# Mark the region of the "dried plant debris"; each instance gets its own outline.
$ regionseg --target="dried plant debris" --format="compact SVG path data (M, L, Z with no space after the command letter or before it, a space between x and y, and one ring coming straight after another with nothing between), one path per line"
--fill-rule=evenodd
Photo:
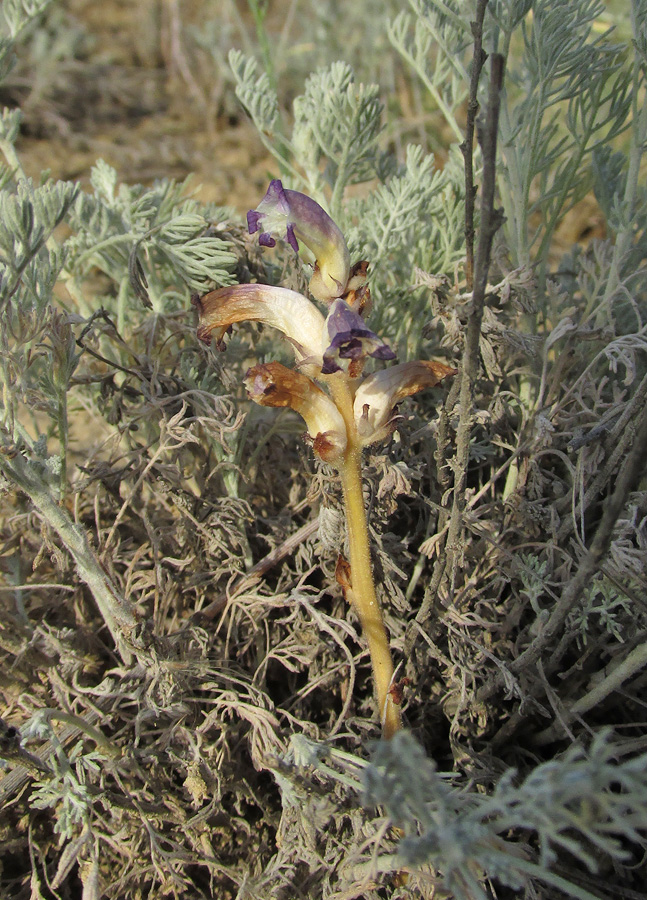
M238 210L199 201L185 180L126 184L122 171L99 160L82 184L25 175L21 143L43 109L40 134L67 126L90 44L44 0L4 2L0 70L7 107L0 116L0 774L0 896L14 900L178 898L333 900L643 897L647 810L645 672L647 661L647 322L644 155L647 138L647 5L635 0L610 32L614 11L593 0L486 0L352 6L353 28L319 3L307 39L321 43L314 72L280 52L292 28L259 4L231 24L257 54L225 53L237 41L214 21L192 29L182 3L164 6L162 58L193 95L235 109L234 88L293 200L305 195L336 224L336 259L297 257L290 231L269 250L261 204L252 239ZM382 741L367 644L356 609L339 462L345 432L311 378L330 378L345 365L358 404L351 419L365 437L360 493L368 514L371 567L395 666L387 693L405 728ZM131 121L154 108L163 71L155 67L132 93L111 80L91 117L86 96L75 122L100 121L116 97ZM447 380L410 399L423 370L391 384L408 360L423 360L458 374ZM298 344L295 355L252 315L249 304L270 296L279 321ZM309 310L308 292L330 304L328 325L310 312L312 344L279 301L300 296L292 312ZM572 246L561 226L584 202L596 212L596 232ZM346 33L332 45L354 62L333 62L323 38L335 22ZM249 300L228 334L220 300ZM202 304L213 346L197 340L193 293ZM286 395L318 411L306 433ZM374 71L376 46L389 95L357 74ZM92 68L93 81L113 64L102 57ZM368 400L373 387L388 395L381 408ZM72 44L71 61L48 74ZM68 71L78 83L58 95ZM252 197L261 180L245 174Z

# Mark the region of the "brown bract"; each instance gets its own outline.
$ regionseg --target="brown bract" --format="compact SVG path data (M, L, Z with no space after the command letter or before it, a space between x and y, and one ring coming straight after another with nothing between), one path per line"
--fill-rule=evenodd
M365 318L370 314L372 306L370 290L367 284L369 264L367 260L361 260L354 264L351 270L344 297L349 306Z
M214 291L201 296L197 293L191 294L191 302L198 312L199 318L199 322L196 333L199 340L208 345L215 339L216 346L219 350L224 351L225 347L222 339L230 326L219 326L217 323L217 317L213 315L209 315L208 307L213 304L213 295L219 292Z
M336 565L335 572L335 578L337 582L342 588L344 592L344 596L346 596L346 592L352 588L351 575L351 568L349 562L340 554L339 554Z
M394 402L396 403L408 396L412 395L427 387L433 387L437 385L445 378L457 374L457 369L436 361L417 360L402 364L401 372L403 376L395 393Z

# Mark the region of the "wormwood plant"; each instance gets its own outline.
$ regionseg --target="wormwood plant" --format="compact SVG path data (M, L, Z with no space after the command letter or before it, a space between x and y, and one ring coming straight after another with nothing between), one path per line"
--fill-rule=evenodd
M391 740L377 743L370 761L295 736L276 773L287 808L306 803L308 814L327 823L327 813L314 789L323 785L343 802L352 825L358 795L366 805L378 805L386 815L376 820L360 849L341 848L332 865L319 860L320 877L330 883L333 871L351 870L358 881L406 869L414 873L399 896L413 895L432 896L441 888L459 900L483 900L491 895L491 884L504 885L520 896L550 896L551 887L568 896L589 900L597 894L567 877L571 873L559 863L562 851L594 871L597 853L619 860L629 857L625 840L644 841L645 754L618 763L609 733L600 733L587 751L573 746L560 759L539 764L522 780L512 769L499 778L494 789L479 791L453 773L439 772L410 733L402 730ZM406 834L397 844L388 838L390 823L396 823ZM290 846L282 851L282 865L287 867L293 856ZM298 829L288 827L282 837L294 839ZM307 779L312 792L306 795L299 777ZM539 889L532 888L532 878L544 883ZM262 890L262 879L255 886Z
M248 221L266 246L276 233L313 250L314 276L287 247L274 256L248 237L234 212L194 201L188 184L123 185L112 168L97 162L89 186L25 178L18 149L20 112L4 110L0 140L0 332L2 519L0 552L1 754L10 768L0 776L2 890L19 900L83 888L84 897L397 897L445 892L466 900L511 890L519 897L590 896L644 889L640 868L647 824L642 685L646 655L645 584L645 203L647 12L643 0L631 4L631 41L607 29L603 5L593 2L412 0L384 30L418 87L425 112L445 124L428 138L437 156L413 145L396 156L377 86L360 85L347 61L313 72L286 112L271 74L236 51L230 57L238 92L276 161L278 182ZM290 369L270 330L235 329L224 357L197 340L188 295L197 292L201 335L218 345L230 324L247 319L277 327L289 337L296 362ZM0 71L46 4L13 0L3 5L7 28L0 54ZM563 231L565 215L593 195L604 227L576 246ZM371 650L387 740L367 749L377 731L363 645L345 600L353 603ZM445 390L425 392L394 421L392 407L414 390L447 373L452 360L461 364ZM334 474L347 510L349 567L337 565L341 591L329 583L345 543ZM294 440L292 409L305 417L309 444ZM257 405L250 407L238 386L244 380Z

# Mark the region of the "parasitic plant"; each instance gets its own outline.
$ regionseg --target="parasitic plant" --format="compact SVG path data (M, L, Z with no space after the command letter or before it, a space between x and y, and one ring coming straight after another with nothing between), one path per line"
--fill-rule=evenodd
M352 266L343 233L318 203L300 192L285 189L279 180L273 180L258 208L247 213L249 233L259 233L260 245L274 247L277 237L285 239L297 253L300 241L310 249L316 261L309 285L310 294L326 307L326 316L304 295L285 288L261 284L247 284L225 287L191 299L199 312L198 339L224 350L223 338L234 322L257 321L280 330L292 344L297 362L294 370L275 362L257 364L248 370L244 381L252 400L265 407L290 407L303 417L315 454L338 470L342 487L350 556L350 568L340 561L337 575L358 615L369 648L383 735L390 738L401 726L389 641L374 586L362 485L361 463L362 449L388 436L396 428L395 408L402 399L437 383L457 371L439 362L415 360L364 375L365 359L393 360L396 354L367 325L364 318L370 308L370 293L367 284L368 262L361 261Z

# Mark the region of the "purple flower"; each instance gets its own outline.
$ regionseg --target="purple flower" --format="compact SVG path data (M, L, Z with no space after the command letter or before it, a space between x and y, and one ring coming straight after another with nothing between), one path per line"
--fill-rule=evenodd
M256 209L247 213L248 230L251 235L259 231L259 244L270 247L275 245L277 237L284 239L298 252L300 240L310 249L316 259L315 270L310 283L310 290L315 298L329 302L345 293L349 277L350 265L349 252L343 235L339 228L319 204L306 195L296 191L284 189L280 180L272 180L267 193Z
M345 301L337 298L332 305L326 323L331 343L323 354L322 374L330 374L343 369L335 360L342 359L356 361L368 356L383 360L392 360L396 355L378 336L367 327L363 319L349 307Z
M272 180L265 196L256 210L249 210L247 214L248 232L253 234L259 231L263 225L269 230L263 230L259 236L259 243L263 246L274 247L276 243L273 233L283 237L282 231L285 227L285 238L296 253L300 250L294 230L294 224L290 221L291 211L288 195L297 193L283 189L281 180Z

